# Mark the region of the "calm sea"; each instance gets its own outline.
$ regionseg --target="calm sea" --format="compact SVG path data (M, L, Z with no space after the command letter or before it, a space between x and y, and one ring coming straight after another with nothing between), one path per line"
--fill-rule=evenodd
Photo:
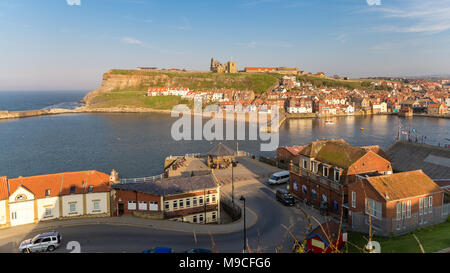
M109 173L113 169L118 170L121 177L127 178L149 176L161 173L165 157L169 155L179 155L189 153L205 153L219 142L201 141L174 141L171 136L171 125L177 119L165 114L148 113L136 114L111 113L113 114L74 114L47 116L0 121L0 176L16 177L50 173L93 169ZM280 127L280 145L301 145L317 139L343 138L352 145L379 145L385 149L394 142L399 122L407 130L415 130L421 139L422 135L427 136L426 141L431 144L441 145L450 144L447 140L450 135L450 120L420 117L405 119L394 116L374 116L370 117L347 117L335 118L335 124L326 125L324 119L307 119L289 120ZM0 92L0 109L13 110L39 109L62 103L75 103L83 97L85 92L27 92L10 95ZM275 155L275 152L260 152L260 141L222 141L234 150L238 144L239 148L256 155Z

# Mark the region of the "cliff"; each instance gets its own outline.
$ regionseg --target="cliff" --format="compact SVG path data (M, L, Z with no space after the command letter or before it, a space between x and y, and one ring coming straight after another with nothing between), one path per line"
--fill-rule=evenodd
M188 88L192 90L199 90L217 88L231 88L243 90L252 90L256 93L261 93L266 91L278 82L281 75L275 74L249 74L245 73L221 74L207 72L189 71L175 71L159 70L155 71L135 70L110 70L103 75L101 87L87 94L83 99L88 107L105 107L128 106L135 106L132 104L137 102L138 106L146 107L145 102L142 102L140 98L146 91L150 87L181 87ZM123 105L118 105L118 98L122 99ZM116 100L113 104L106 103L111 100ZM135 96L134 101L130 98Z

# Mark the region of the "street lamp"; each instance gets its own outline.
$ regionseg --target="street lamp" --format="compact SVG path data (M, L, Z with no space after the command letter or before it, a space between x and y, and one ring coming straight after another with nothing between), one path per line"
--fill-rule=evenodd
M234 166L237 165L238 162L233 159L231 163L232 167L232 202L234 208Z
M247 242L246 235L246 200L242 195L240 198L240 201L243 201L244 205L244 216L243 214L244 220L244 236L243 253L247 252L246 251L246 240Z

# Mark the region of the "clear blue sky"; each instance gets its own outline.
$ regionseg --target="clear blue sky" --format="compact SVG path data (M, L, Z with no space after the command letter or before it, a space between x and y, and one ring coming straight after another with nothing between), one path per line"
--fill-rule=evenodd
M450 74L450 0L243 0L239 1L199 0L191 1L145 0L0 0L0 90L92 90L100 85L102 74L112 68L134 68L138 66L154 66L162 68L179 68L208 70L211 56L223 62L231 59L237 61L239 70L247 66L295 66L307 72L322 71L331 76L335 74L353 77L376 76L396 76L434 74Z

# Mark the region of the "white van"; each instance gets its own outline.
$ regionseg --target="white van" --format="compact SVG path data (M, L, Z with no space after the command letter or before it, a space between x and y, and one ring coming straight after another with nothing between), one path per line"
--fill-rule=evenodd
M289 181L289 171L282 171L278 172L277 172L273 174L272 174L268 181L268 184L274 185L275 184L281 184L285 183Z

